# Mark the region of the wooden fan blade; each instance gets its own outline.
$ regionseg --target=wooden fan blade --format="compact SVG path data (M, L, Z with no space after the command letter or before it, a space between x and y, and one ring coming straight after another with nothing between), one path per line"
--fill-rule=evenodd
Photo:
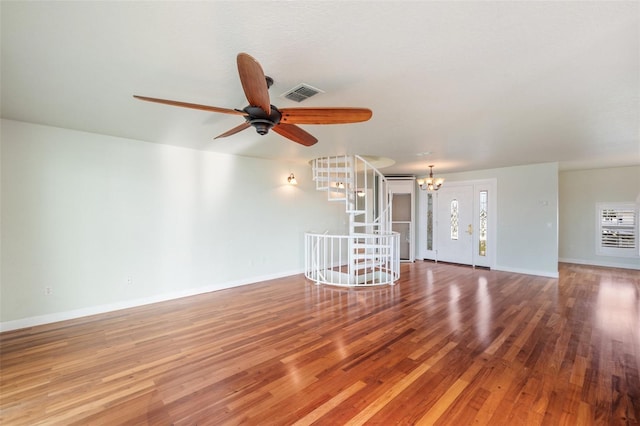
M292 124L340 124L360 122L366 121L370 119L372 115L371 109L361 108L312 108L287 108L279 109L282 115L281 122Z
M237 64L240 78L245 95L250 105L260 107L265 111L267 115L271 115L271 109L267 83L265 75L259 63L251 56L245 53L240 53L237 57Z
M158 103L175 106L208 111L229 114L240 115L245 116L248 114L246 112L242 111L224 108L196 104L177 101L162 99L134 95L133 97L140 100Z
M311 146L318 142L318 141L315 137L296 125L289 124L285 124L281 122L271 129L280 135L305 146Z
M251 126L250 122L246 122L233 128L219 135L214 138L215 139L226 137L237 133Z

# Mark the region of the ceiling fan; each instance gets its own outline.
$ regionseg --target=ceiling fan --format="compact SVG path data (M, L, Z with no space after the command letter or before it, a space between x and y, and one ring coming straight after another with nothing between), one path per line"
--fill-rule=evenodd
M237 57L237 65L242 86L249 105L242 110L217 107L149 97L134 95L136 99L175 106L243 116L245 122L219 135L214 139L230 136L253 126L260 135L266 135L270 129L282 136L305 146L311 146L318 141L315 137L301 128L296 124L343 124L367 121L372 117L371 109L361 108L337 107L284 108L279 109L270 103L268 89L274 81L265 75L259 63L251 56L245 53L239 53Z

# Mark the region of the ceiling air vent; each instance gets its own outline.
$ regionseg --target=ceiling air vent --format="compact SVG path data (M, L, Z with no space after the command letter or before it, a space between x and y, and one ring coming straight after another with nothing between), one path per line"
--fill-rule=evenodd
M287 99L297 102L301 102L312 96L316 95L318 93L324 93L321 90L304 83L302 83L282 94L281 96Z

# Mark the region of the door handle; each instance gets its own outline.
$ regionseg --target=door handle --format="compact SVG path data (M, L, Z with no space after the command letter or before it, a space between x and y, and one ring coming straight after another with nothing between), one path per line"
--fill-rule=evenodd
M469 224L466 232L470 235L474 234L473 233L473 226L470 224Z

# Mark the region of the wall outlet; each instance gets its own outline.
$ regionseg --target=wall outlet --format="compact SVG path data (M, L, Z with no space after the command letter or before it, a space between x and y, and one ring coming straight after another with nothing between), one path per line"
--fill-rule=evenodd
M52 287L45 287L45 295L49 295L53 294L53 290Z
M132 277L131 276L127 276L126 279L126 285L132 285L133 281Z

